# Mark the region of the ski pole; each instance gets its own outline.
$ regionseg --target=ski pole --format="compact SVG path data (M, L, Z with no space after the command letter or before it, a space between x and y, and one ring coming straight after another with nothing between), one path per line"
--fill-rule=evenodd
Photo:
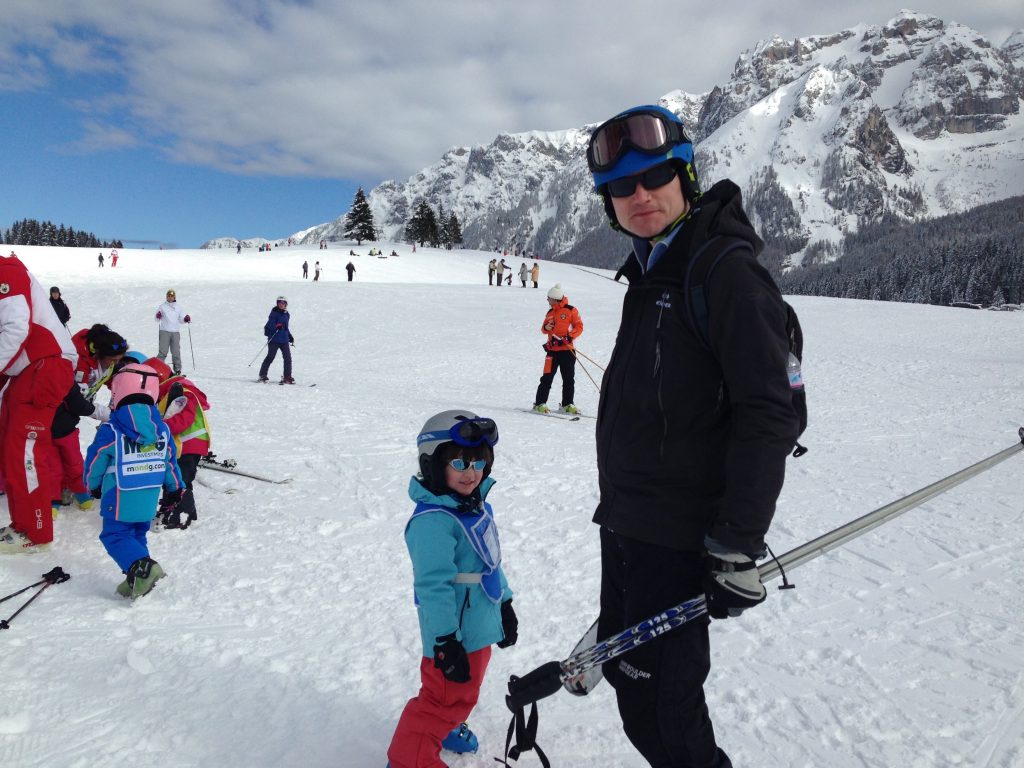
M191 337L190 323L186 323L188 331L189 343L190 350L193 366L194 371L196 367L194 354L194 350Z
M605 371L605 368L591 358L586 355L578 350L577 349L578 354L596 367L603 372Z
M759 573L763 582L784 574L784 568L793 568L810 561L842 545L947 491L1009 458L1024 449L1024 426L1017 431L1020 442L972 465L888 504L808 542L759 567Z
M600 395L600 387L587 369L583 364L576 350L573 347L572 349L574 356L579 363L581 368L594 385Z
M548 662L520 678L511 676L506 703L514 713L528 705L555 693L564 682L654 639L706 613L706 597L699 595L666 610L572 655L565 660ZM1024 426L1018 430L1019 442L991 456L793 549L758 568L761 581L766 582L785 575L785 567L794 568L811 561L943 493L1009 458L1024 449Z
M70 579L70 575L65 573L60 566L55 568L43 575L40 581L3 598L0 602L2 602L37 586L42 585L38 591L31 597L6 620L0 620L0 630L9 629L11 620L12 621L51 585L62 583Z
M269 343L269 337L267 340L250 363L249 363L247 367L251 367L267 347Z

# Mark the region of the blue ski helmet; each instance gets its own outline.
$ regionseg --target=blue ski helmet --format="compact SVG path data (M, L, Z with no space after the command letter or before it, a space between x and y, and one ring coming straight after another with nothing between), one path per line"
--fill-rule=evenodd
M693 144L685 132L681 119L666 108L656 105L642 105L624 111L603 123L593 132L587 151L588 166L592 173L595 191L605 197L606 209L611 209L606 186L611 181L640 173L649 168L664 162L673 162L678 168L678 176L685 196L691 203L700 197L699 182L693 164L694 155ZM631 116L648 116L656 118L655 123L660 124L661 130L644 133L630 130ZM603 153L598 151L602 139L607 139L612 136L607 146L601 146ZM613 225L618 227L614 215L610 213Z

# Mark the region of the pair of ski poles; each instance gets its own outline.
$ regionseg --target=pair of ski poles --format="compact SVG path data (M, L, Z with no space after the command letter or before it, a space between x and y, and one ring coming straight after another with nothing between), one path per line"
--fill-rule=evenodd
M12 621L50 586L64 582L70 579L70 575L64 572L61 567L56 567L42 576L41 580L8 595L0 599L0 603L4 602L25 592L36 587L41 588L33 595L7 619L0 620L0 630L10 629L10 622Z
M582 369L594 385L600 395L600 387L580 358L587 360L603 372L606 369L591 358L581 352L574 346L572 349L574 356Z
M570 685L586 673L623 654L707 613L706 596L698 595L630 627L609 638L577 652L562 661L550 661L520 678L513 676L510 680L506 704L514 714L513 723L521 719L525 707L555 693L561 687ZM817 558L890 521L908 510L915 508L1004 461L1024 449L1024 426L1018 430L1019 442L993 455L803 544L757 568L761 581L766 582L782 576L784 583L779 589L792 588L786 577L785 568L792 569ZM586 688L575 688L575 693L586 694Z

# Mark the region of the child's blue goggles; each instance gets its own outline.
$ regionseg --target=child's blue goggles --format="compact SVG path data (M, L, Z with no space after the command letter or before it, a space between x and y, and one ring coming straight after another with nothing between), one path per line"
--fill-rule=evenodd
M476 447L485 443L493 447L498 441L498 429L493 419L487 418L473 418L471 419L461 419L447 431L440 431L421 433L416 443L420 444L430 441L449 439L461 447Z

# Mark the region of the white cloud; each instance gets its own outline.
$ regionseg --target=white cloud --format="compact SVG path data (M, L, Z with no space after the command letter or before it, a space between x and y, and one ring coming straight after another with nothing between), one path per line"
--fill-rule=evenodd
M803 0L737 8L735 4L685 4L670 0L637 0L627 6L576 0L515 2L394 0L343 6L326 0L287 3L232 0L189 0L153 5L119 1L85 4L70 0L9 0L0 34L0 89L39 89L69 73L121 107L117 134L127 143L143 140L159 146L175 161L246 173L357 178L404 177L435 160L450 146L489 142L499 131L569 128L596 121L628 105L653 100L676 87L696 93L725 82L738 53L775 34L791 37L835 32L862 22L881 25L899 11L874 0L837 10ZM988 30L1008 30L1020 14L1016 2L989 2L967 15L949 0L919 10ZM77 148L102 146L103 126L86 121Z

